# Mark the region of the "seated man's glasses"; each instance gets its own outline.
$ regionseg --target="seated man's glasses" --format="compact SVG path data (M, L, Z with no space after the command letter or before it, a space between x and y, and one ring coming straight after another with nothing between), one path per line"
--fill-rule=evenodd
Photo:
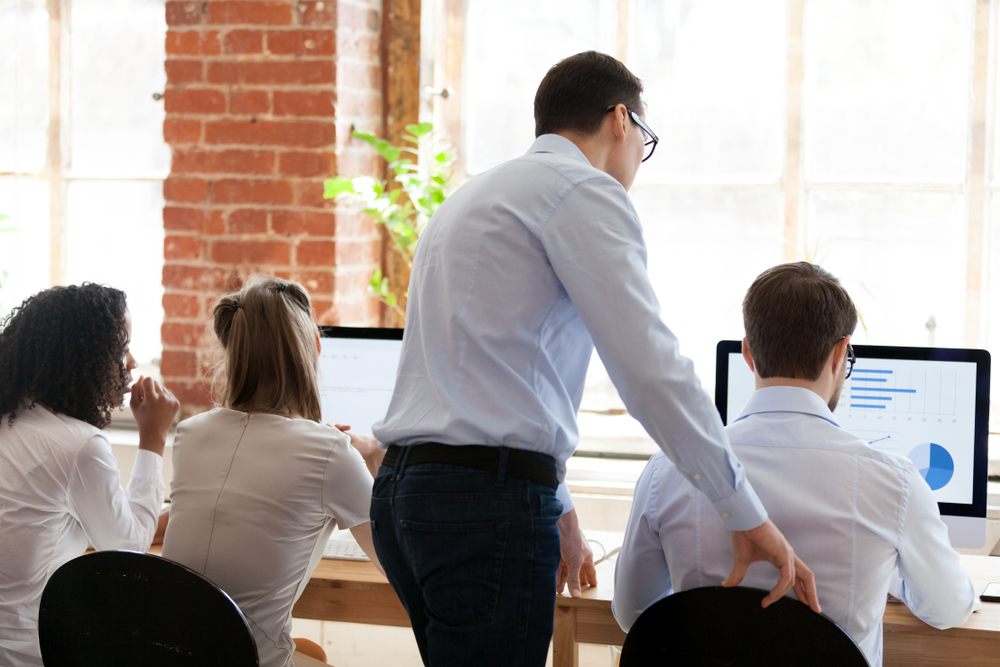
M655 134L637 113L625 107L634 123L645 133L646 139L644 143L645 153L642 162L647 161L652 155L658 143L658 139ZM618 105L611 105L607 107L606 112L612 112Z
M847 350L847 369L845 379L850 379L853 369L853 368L856 363L857 359L852 347L850 343L848 343ZM846 336L843 336L838 339L838 341L846 338Z

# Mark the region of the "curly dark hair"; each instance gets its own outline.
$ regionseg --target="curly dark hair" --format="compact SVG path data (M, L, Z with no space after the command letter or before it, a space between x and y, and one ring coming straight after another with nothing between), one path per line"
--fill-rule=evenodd
M30 408L39 403L54 411L86 422L98 428L104 428L111 423L111 410L116 407L122 391L127 387L129 376L124 360L129 343L125 322L126 296L122 291L102 285L85 283L78 286L57 287L45 290L28 298L0 323L0 416L9 415L8 424L13 425L15 411L25 401Z

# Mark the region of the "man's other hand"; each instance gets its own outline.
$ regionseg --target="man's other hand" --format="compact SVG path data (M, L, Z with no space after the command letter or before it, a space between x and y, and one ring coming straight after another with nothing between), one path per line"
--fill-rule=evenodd
M732 536L734 555L734 567L728 579L721 584L726 587L736 586L742 581L752 563L766 560L779 569L781 576L776 586L762 602L762 607L767 607L781 598L793 587L799 600L819 614L821 610L816 590L814 575L795 554L791 546L770 519L760 526L748 531L733 531Z
M583 585L597 586L597 580L592 551L586 538L579 526L576 510L574 509L562 516L557 522L560 532L560 545L562 558L557 576L556 592L561 594L567 583L570 596L574 598L580 597Z

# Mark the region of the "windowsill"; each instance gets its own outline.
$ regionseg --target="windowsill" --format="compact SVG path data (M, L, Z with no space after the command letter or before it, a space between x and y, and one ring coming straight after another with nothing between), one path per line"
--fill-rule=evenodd
M131 446L138 447L139 443L139 433L137 428L123 428L117 425L114 425L106 431L109 441L112 446ZM166 447L172 446L175 435L175 429L171 428L167 436Z

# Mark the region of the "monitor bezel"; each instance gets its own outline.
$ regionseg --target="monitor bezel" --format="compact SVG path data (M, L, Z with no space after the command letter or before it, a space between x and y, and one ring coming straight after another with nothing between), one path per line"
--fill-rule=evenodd
M398 328L370 327L328 326L319 326L321 338L357 339L368 340L403 340L404 329Z
M938 502L941 515L985 518L987 514L989 414L991 357L989 351L981 349L884 346L856 344L852 346L858 359L899 359L903 360L968 362L976 364L976 397L973 462L973 496L971 504ZM716 367L715 404L725 425L728 409L728 383L730 354L742 352L742 341L719 341L717 346Z

